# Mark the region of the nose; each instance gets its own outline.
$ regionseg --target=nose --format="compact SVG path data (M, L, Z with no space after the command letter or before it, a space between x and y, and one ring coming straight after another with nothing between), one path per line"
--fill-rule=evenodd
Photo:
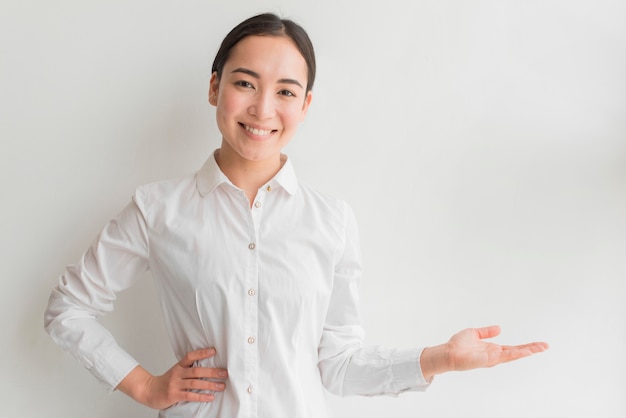
M276 108L275 98L273 94L266 92L260 92L255 95L254 99L248 109L249 114L256 116L256 118L260 120L264 120L269 119L275 116Z

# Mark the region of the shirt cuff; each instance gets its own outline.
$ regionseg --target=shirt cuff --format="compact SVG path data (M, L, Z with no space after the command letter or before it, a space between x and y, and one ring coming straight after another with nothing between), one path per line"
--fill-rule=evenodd
M428 388L432 381L432 377L428 379L425 378L421 369L420 362L421 354L424 348L418 348L416 349L399 349L394 352L392 370L394 383L398 393L406 391L424 391Z
M95 362L90 370L93 375L102 382L107 385L110 392L114 391L121 381L139 364L132 356L119 347L118 349L110 349L105 352L101 353L96 357Z

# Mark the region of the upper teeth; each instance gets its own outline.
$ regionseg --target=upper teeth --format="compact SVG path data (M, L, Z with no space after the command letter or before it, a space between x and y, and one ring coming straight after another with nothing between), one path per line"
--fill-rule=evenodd
M254 128L246 125L245 128L248 131L254 134L255 135L268 135L273 131L269 130L263 130Z

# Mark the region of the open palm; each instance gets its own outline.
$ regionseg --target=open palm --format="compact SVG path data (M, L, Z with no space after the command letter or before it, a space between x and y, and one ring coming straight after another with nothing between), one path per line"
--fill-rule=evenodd
M500 326L491 326L486 328L467 329L460 332L451 337L447 344L448 348L448 359L451 370L466 370L484 367L491 367L499 364L516 360L543 351L548 348L547 344L536 342L514 346L506 346L484 341L484 339L492 338L500 334Z

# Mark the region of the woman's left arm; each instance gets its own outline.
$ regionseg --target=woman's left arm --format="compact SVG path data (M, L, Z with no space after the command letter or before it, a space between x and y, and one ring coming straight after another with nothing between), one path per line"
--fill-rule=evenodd
M405 391L426 390L435 375L450 371L458 371L493 366L544 351L549 347L546 343L538 342L514 346L503 346L483 341L499 334L501 329L497 326L464 330L456 334L446 343L436 346L403 350L378 347L364 347L363 342L364 333L360 323L358 292L358 287L361 276L361 264L356 221L350 208L346 204L345 223L345 241L342 255L336 265L333 289L323 333L318 349L319 359L318 365L324 386L331 392L341 396L352 395L377 395L382 394L395 395Z
M362 274L357 224L353 213L347 204L344 204L343 223L343 247L335 265L332 291L322 335L318 348L318 365L323 383L327 390L340 396L357 395L392 395L411 390L425 390L431 381L423 377L419 361L422 348L399 349L374 346L368 347L363 345L364 332L361 326L359 307L359 284Z

